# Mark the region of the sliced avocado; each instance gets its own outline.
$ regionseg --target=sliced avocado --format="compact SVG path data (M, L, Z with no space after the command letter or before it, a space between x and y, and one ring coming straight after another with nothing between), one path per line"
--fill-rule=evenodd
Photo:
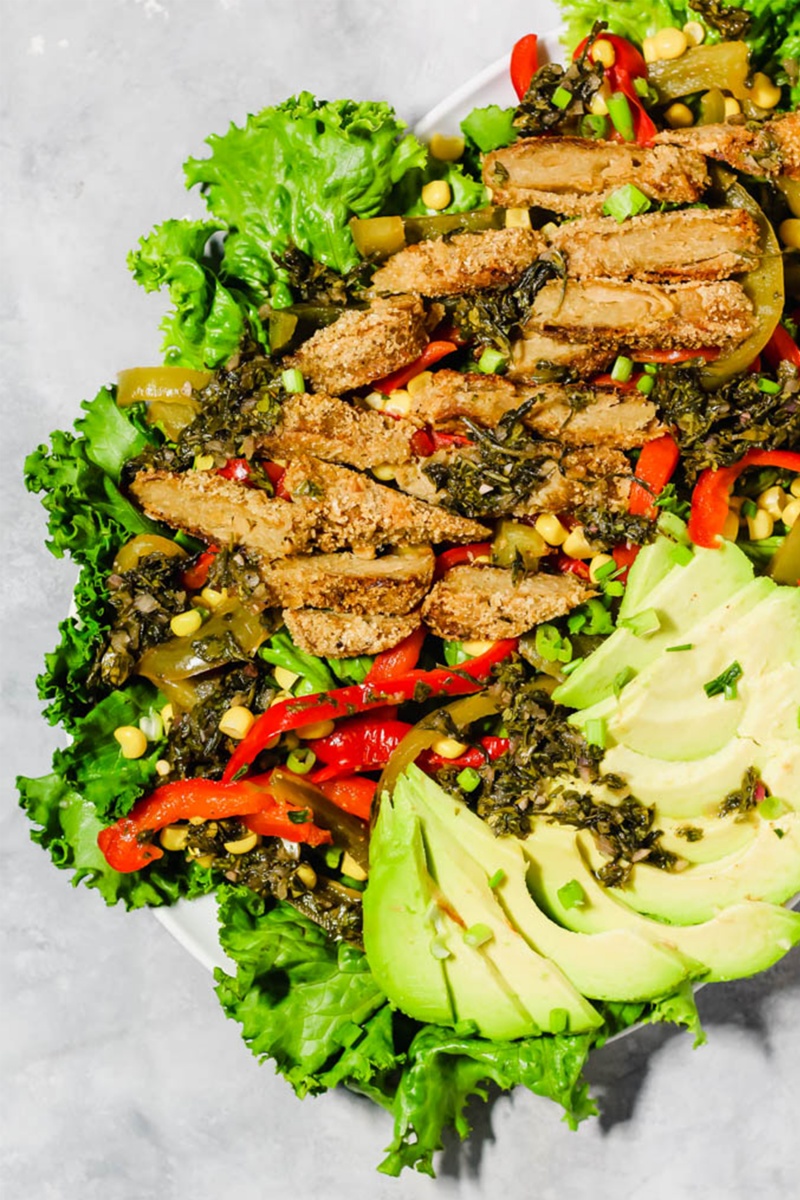
M687 566L675 565L651 591L647 607L655 610L661 623L660 628L650 635L637 637L629 628L619 627L552 693L556 701L573 708L584 709L613 694L615 682L626 668L637 674L669 647L686 641L685 632L702 617L727 600L753 579L753 568L746 556L731 542L724 542L720 549L710 550L698 548Z
M651 593L666 575L676 566L675 555L675 542L669 538L661 536L641 549L628 573L627 581L618 614L618 621L626 619L651 606Z
M410 1016L424 1022L453 1024L454 1016L442 962L433 955L432 946L436 932L430 914L437 891L428 871L419 823L411 805L397 791L393 798L384 797L370 841L370 871L368 885L363 895L363 938L372 974L389 999Z
M781 663L768 673L751 681L751 700L739 729L740 735L751 738L756 742L765 746L779 740L800 744L800 654L797 647L793 651L785 644L782 631L772 630L772 637L785 649L787 658L794 660Z
M656 826L663 832L658 844L665 850L675 854L691 863L710 863L740 852L755 839L757 832L757 820L754 816L741 818L734 814L722 816L693 816L688 819L678 820L663 817L659 812Z
M715 812L724 797L741 786L742 778L749 767L758 765L762 754L761 748L750 739L734 736L727 744L713 754L689 761L670 761L641 754L624 745L615 745L607 750L602 762L603 771L618 775L626 781L632 794L644 805L657 807L659 827L663 827L662 818L667 817L678 823Z

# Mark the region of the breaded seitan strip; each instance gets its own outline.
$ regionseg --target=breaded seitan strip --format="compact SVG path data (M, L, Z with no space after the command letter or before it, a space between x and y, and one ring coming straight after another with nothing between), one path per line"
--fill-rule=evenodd
M557 383L534 385L517 384L503 377L478 373L460 373L446 368L432 373L414 390L409 417L425 424L458 428L463 417L484 428L494 428L506 414L534 397L535 403L525 417L525 424L541 436L557 440L566 445L599 445L628 449L640 446L663 432L654 405L639 392L626 393L615 387L567 386Z
M720 347L727 348L740 344L751 332L754 324L753 307L740 284L730 280L711 283L659 285L644 282L596 279L585 281L550 281L537 295L528 325L531 331L581 341L590 337L596 345L611 348L627 345L635 349Z
M507 373L509 378L524 381L538 379L543 367L566 367L587 376L603 371L614 358L614 350L594 345L589 342L569 341L526 329L523 337L511 345L511 359Z
M800 179L800 112L795 112L766 121L761 126L739 125L727 123L700 125L688 129L664 130L654 138L657 145L669 145L723 162L738 171L758 177Z
M434 568L434 554L429 546L419 546L401 554L390 554L379 558L365 559L346 553L291 557L264 564L261 574L267 586L268 602L273 605L291 609L306 608L330 608L340 611L362 614L405 614L417 607L431 585Z
M432 589L422 607L423 621L434 634L447 640L496 640L518 636L537 625L566 613L595 594L593 587L571 574L557 575L542 574L528 575L515 584L511 570L488 566L464 565L452 568Z
M427 297L447 296L480 289L503 287L517 280L546 247L545 239L533 230L518 228L459 234L449 239L436 238L411 245L392 255L373 277L372 286L378 293L415 293Z
M469 542L484 540L488 533L484 526L453 514L385 486L364 475L307 456L290 462L282 481L287 492L309 512L309 520L315 513L314 546L325 553L348 547L357 548L390 545L412 545L435 544L442 541Z
M318 394L290 396L282 405L279 422L274 431L258 440L259 449L271 457L286 460L299 454L310 455L329 461L342 463L362 469L368 469L378 464L405 460L410 454L410 440L415 431L415 425L403 419L396 419L381 412L356 407L341 398Z
M295 354L285 361L288 367L298 367L313 390L336 395L366 385L410 363L421 354L429 340L426 328L426 315L419 297L399 296L394 298L373 300L368 310L347 310L332 324L318 331L297 349Z
M619 223L612 217L578 219L560 226L551 235L549 243L565 257L568 275L573 278L605 278L659 280L716 280L754 268L759 258L759 228L751 215L740 209L688 209L683 211L641 214Z
M302 650L316 656L338 659L378 653L393 648L420 626L420 610L404 615L362 615L305 608L283 611L283 618L295 644Z
M536 205L567 216L582 216L598 214L611 193L622 185L633 184L655 202L695 203L709 183L705 160L701 152L675 146L661 145L649 148L581 138L537 136L521 139L508 147L491 152L484 158L483 177L496 205L511 207Z

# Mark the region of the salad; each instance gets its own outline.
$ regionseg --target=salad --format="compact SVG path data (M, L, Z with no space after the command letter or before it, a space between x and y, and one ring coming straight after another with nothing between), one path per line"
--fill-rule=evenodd
M127 369L25 462L28 487L44 496L51 548L81 565L74 608L38 682L48 717L71 735L46 778L19 780L21 801L52 860L114 904L158 906L215 893L222 941L236 974L216 971L218 996L256 1056L272 1060L300 1096L346 1085L391 1111L395 1136L380 1169L428 1171L448 1125L467 1136L466 1102L489 1085L527 1087L560 1103L571 1125L595 1111L581 1071L592 1048L640 1021L677 1021L702 1038L692 987L760 972L800 942L800 916L785 906L800 889L800 449L798 445L797 251L800 247L800 130L795 17L708 5L658 5L645 20L635 4L569 6L571 41L564 65L541 63L535 34L519 40L509 62L519 106L472 111L458 138L437 134L424 146L382 102L321 102L305 92L209 140L211 155L186 163L187 184L202 189L209 219L164 221L129 256L138 283L168 293L163 365Z

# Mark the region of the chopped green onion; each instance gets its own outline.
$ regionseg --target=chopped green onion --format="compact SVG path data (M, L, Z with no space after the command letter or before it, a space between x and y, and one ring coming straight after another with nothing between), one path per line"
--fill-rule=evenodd
M476 923L466 930L463 935L463 939L466 944L474 947L478 947L493 939L494 935L492 930L486 924Z
M569 106L573 98L573 93L563 86L559 85L554 92L551 98L551 103L556 107L563 110Z
M594 571L594 577L596 581L602 581L611 577L619 574L620 570L613 560L604 564Z
M631 142L635 141L635 134L632 111L627 97L621 92L615 92L608 98L607 103L610 118L615 128L625 141ZM634 185L625 185L631 187Z
M630 380L634 365L632 359L621 355L616 358L610 374L612 380L621 383L625 383Z
M633 80L634 89L640 98L647 98L651 89L645 77L639 76Z
M286 764L288 769L292 772L299 775L307 774L312 768L316 760L316 754L308 748L303 748L290 752Z
M642 364L644 373L650 376L656 376L658 373L658 368L657 364L653 363L646 363Z
M588 744L597 746L601 748L605 748L607 743L607 737L606 722L604 718L594 718L587 720L585 725L584 734L585 739Z
M439 960L447 959L451 956L451 952L440 937L434 937L430 943L430 952L433 957Z
M758 812L765 820L773 820L784 814L786 810L786 806L784 802L780 797L774 796L766 796L758 806Z
M557 890L557 898L564 909L569 909L582 906L586 901L586 895L583 888L579 882L573 879Z
M613 688L614 694L618 696L625 685L631 681L635 677L635 672L630 666L626 666L614 677Z
M488 886L493 890L500 886L506 880L506 872L502 869L498 869L488 880Z
M625 585L619 580L616 579L604 584L603 590L606 596L612 598L618 598L624 595L625 589Z
M605 139L608 131L608 122L605 116L594 114L588 114L581 118L580 131L582 137L597 139Z
M612 192L603 204L602 211L605 215L612 217L620 224L628 218L647 211L651 206L649 198L633 184L625 184Z
M667 647L665 652L683 652L692 650L695 646L691 643L686 643Z
M656 610L650 608L636 614L632 617L623 619L618 623L621 627L629 629L635 637L646 637L658 631L661 627L661 620Z
M299 825L304 824L310 820L312 815L307 808L297 810L292 810L288 811L288 817L291 823Z
M324 855L324 859L326 866L333 870L338 870L343 854L343 849L336 847L330 846L325 848Z
M659 515L658 522L658 531L667 535L674 541L688 547L689 541L685 522L674 512L667 510L662 510ZM656 506L660 507L659 503L660 497L656 500Z
M569 1026L569 1014L567 1010L562 1008L555 1008L551 1010L549 1018L549 1028L552 1033L557 1034L566 1032Z
M507 365L507 358L501 353L495 349L487 346L482 353L477 365L479 371L486 374L492 374L497 373Z
M760 378L758 382L758 387L761 392L770 395L776 395L780 393L781 389L781 385L777 382L764 378Z
M283 371L281 377L283 388L290 393L303 394L306 389L303 375L299 368L291 368Z
M138 721L139 728L145 735L148 741L152 742L160 740L164 733L163 719L158 711L153 711L142 716Z
M636 383L636 389L644 395L648 395L652 392L655 385L653 376L648 374L643 374Z
M670 550L670 558L675 564L683 566L687 565L693 559L693 553L691 549L688 545L677 544Z
M734 662L714 679L704 684L704 690L709 698L723 693L726 700L737 699L737 681L743 676L743 670L738 661Z
M781 839L785 836L785 832L779 828L775 828L774 831L775 835L780 839Z
M757 506L752 499L746 499L742 505L742 515L746 518L754 518L758 511Z
M478 772L473 767L466 767L460 772L456 778L456 782L463 791L470 793L476 789L480 784L481 778Z
M579 657L564 665L561 672L566 676L571 675L585 661L584 657Z
M569 639L562 637L554 625L547 623L539 625L536 629L535 640L535 649L538 654L547 661L567 663L572 659L573 650Z

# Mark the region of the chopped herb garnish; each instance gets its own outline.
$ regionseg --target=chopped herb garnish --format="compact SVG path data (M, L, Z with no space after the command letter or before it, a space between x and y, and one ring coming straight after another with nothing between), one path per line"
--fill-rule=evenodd
M567 1010L562 1008L555 1008L550 1012L549 1023L550 1031L555 1034L565 1033L569 1026L569 1014Z
M633 360L625 356L621 355L616 358L610 374L612 380L619 383L626 383L630 380L633 370Z
M468 945L475 947L479 947L484 944L493 939L494 935L492 930L486 924L476 923L467 929L463 935L463 941Z
M311 770L316 760L316 756L314 752L307 748L302 748L291 752L287 759L286 765L289 771L299 775L305 775Z
M633 679L635 675L635 671L630 666L626 666L615 676L613 684L614 695L618 696L625 685Z
M563 676L569 676L582 665L585 660L584 657L579 657L564 665L562 669Z
M430 952L433 957L439 960L444 960L451 957L451 952L441 937L434 937L430 943Z
M775 827L774 832L779 839L781 839L786 835L782 829Z
M470 793L474 791L481 783L481 777L477 771L471 767L466 767L457 775L456 780L459 787L465 792Z
M765 797L758 805L758 813L766 820L773 820L783 815L786 811L786 804L780 797L771 795Z
M290 368L283 371L281 375L281 381L286 392L296 394L300 394L304 393L306 389L303 375L299 368Z
M571 660L573 651L571 643L568 638L563 637L554 625L547 623L537 626L535 636L535 650L545 661L567 663Z
M551 100L552 104L561 109L566 109L572 101L572 93L566 88L559 85L552 94Z
M760 391L769 395L778 395L781 391L781 385L775 381L765 378L759 378L758 385Z
M759 770L753 766L745 771L740 788L729 793L719 806L718 815L722 817L737 813L737 820L744 817L759 804L763 804L766 798L761 798L766 787L761 780Z
M655 385L655 381L651 375L643 374L636 383L636 388L641 394L648 395L652 392Z
M675 832L676 836L683 837L687 842L693 843L702 840L704 833L701 828L687 824L676 828Z
M573 879L557 890L557 898L564 909L569 909L582 906L586 901L586 896L583 888L579 882Z
M709 698L719 695L724 694L726 700L732 700L737 698L737 681L743 676L743 670L739 662L735 661L714 679L704 684L704 690Z
M498 869L488 880L488 885L491 889L495 889L501 885L506 879L506 872L502 869Z
M605 201L602 211L606 215L612 217L619 223L632 216L645 212L651 207L649 199L634 184L626 184L612 192ZM612 122L616 123L612 113Z
M629 618L625 618L619 622L619 626L630 630L636 638L641 638L649 636L661 629L661 620L656 610L649 608Z
M686 643L667 647L665 652L683 652L692 650L695 646L691 643Z
M498 373L506 367L508 361L506 356L491 347L486 347L481 355L477 365L478 369L481 373L490 374Z
M289 810L287 814L290 822L297 825L303 824L313 819L309 809L305 808L298 810Z
M693 553L691 549L688 545L676 544L672 549L670 553L670 558L676 565L685 566L693 559Z
M584 730L584 735L588 744L597 746L601 748L605 748L607 743L607 730L605 718L592 718L586 722Z

